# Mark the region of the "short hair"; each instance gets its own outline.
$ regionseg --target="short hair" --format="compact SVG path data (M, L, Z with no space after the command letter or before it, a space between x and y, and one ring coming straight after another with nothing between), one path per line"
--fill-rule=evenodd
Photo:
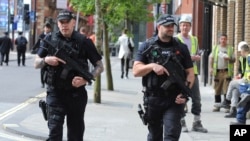
M222 37L223 36L227 38L227 34L223 33L219 36Z
M250 50L249 46L246 44L245 44L241 46L241 51L249 52Z
M50 28L51 30L52 27L50 23L45 23L44 27Z
M23 33L24 32L20 31L19 30L18 35L22 35Z
M81 27L79 31L82 32L88 32L88 28L86 26L82 26L84 27Z

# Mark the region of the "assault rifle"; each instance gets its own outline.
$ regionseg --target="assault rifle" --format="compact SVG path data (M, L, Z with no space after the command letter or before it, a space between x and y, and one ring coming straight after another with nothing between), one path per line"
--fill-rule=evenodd
M62 47L58 48L53 45L50 41L43 39L39 38L47 44L55 49L56 51L54 55L55 56L65 61L66 63L67 64L63 64L64 69L63 70L61 76L61 78L66 79L67 76L70 70L72 70L76 71L78 75L84 78L90 85L92 84L92 80L95 80L93 75L85 69L84 68L80 62L73 58L77 55L77 51L67 44L65 42Z
M166 81L163 82L160 87L164 90L166 90L171 86L169 85L176 84L181 90L181 92L184 96L186 98L190 97L191 93L191 89L185 84L185 78L186 80L184 73L185 69L184 68L178 59L175 53L171 51L162 51L162 49L156 45L151 45L150 47L145 50L142 54L142 55L147 57L150 60L154 62L157 62L163 66L168 70L169 74ZM148 121L147 120L147 106L148 105L144 105L145 113L143 110L141 104L139 104L138 107L138 113L144 125L147 125ZM144 99L144 104L145 104L145 100Z
M191 96L191 89L188 87L189 83L189 81L187 85L185 82L185 80L186 78L179 76L182 74L178 74L181 72L176 72L176 68L174 68L175 63L180 67L182 71L185 71L184 67L181 64L177 58L175 53L171 52L169 52L168 56L164 63L161 65L168 69L169 74L168 78L161 86L161 88L165 90L172 84L177 84L179 88L180 88L183 95L187 98Z
M168 70L169 74L169 75L166 81L163 82L160 87L165 90L167 90L170 85L173 84L177 84L177 86L181 89L181 93L187 98L190 97L191 93L191 89L187 86L190 84L186 85L185 82L184 74L179 74L185 71L184 67L182 65L178 59L176 55L173 51L164 51L164 56L162 52L163 52L161 48L157 46L154 46L152 45L141 54L148 56L146 57L151 57L151 59L157 60L155 61L160 63L159 64L163 66ZM180 70L181 68L181 72L176 70ZM177 68L178 67L180 68Z

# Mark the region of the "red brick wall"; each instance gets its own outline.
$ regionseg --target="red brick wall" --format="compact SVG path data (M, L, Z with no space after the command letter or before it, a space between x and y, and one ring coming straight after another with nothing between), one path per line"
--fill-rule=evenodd
M188 13L192 13L193 9L193 0L182 0L182 2L175 12L176 15L179 15L183 13L187 14Z
M200 11L203 11L203 3L200 1L194 1L193 14L193 20L192 31L193 35L197 36L199 42L199 46L201 49L202 45L202 41L203 39L202 40L203 27L202 29L203 25L203 12Z
M147 22L146 29L147 29L146 34L146 38L149 38L153 36L154 30L154 23L152 22ZM148 10L151 11L153 10L153 5L152 5L148 7ZM153 14L148 15L151 17L153 17Z

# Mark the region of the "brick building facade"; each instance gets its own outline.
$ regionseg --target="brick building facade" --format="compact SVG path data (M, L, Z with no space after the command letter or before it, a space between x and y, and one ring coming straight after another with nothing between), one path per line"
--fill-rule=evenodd
M211 8L212 13L211 20L213 21L209 21L212 25L211 32L212 34L211 39L211 43L210 50L212 46L218 43L218 39L221 34L226 33L228 37L228 44L232 45L235 49L235 53L238 60L237 46L240 41L245 41L250 43L250 8L248 8L250 5L250 0L198 0L200 1L192 0L183 0L173 3L174 11L176 15L186 14L188 12L192 13L193 17L192 34L198 36L200 48L202 45L203 37L203 30L204 30L203 26L208 23L204 23L203 14L208 9L204 8L204 3L212 5L212 10ZM238 61L236 61L235 66L235 72L238 65Z
M35 41L37 40L38 35L42 33L43 31L43 27L45 22L50 22L53 26L54 30L57 26L56 25L56 17L60 9L57 9L56 4L56 0L31 0L31 7L35 12L36 10L36 22L34 23L30 26L34 28L34 32L31 32L31 34ZM85 26L88 24L89 19L92 17L86 17L81 14L80 14L79 18L79 22L78 27ZM93 28L93 22L92 25L87 25L90 26L91 31ZM72 10L70 6L67 7L69 8L67 9Z

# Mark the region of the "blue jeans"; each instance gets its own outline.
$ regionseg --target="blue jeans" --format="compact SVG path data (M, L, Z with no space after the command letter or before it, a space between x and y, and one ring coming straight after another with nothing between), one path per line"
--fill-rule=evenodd
M250 101L245 105L247 106L237 108L237 113L236 118L238 122L243 123L245 124L246 122L246 114L250 109Z

